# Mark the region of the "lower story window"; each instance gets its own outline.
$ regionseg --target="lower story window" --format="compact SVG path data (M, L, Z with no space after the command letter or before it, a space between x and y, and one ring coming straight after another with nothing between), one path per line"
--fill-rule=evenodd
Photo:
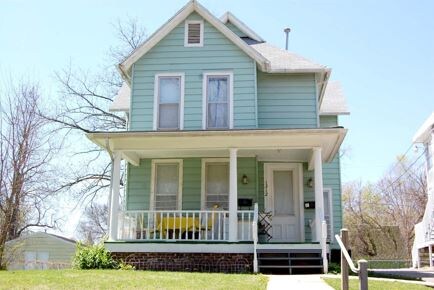
M155 162L153 167L154 175L154 191L153 208L156 210L174 210L181 209L181 170L182 166L181 161L169 161L159 162Z
M229 162L205 162L205 197L204 205L206 209L216 208L223 209L227 210L229 201Z

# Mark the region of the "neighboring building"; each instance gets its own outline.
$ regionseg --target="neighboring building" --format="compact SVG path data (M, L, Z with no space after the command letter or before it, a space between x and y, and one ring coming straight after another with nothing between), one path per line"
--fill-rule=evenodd
M72 260L76 249L76 241L52 234L41 232L30 232L14 240L8 241L6 244L6 252L7 270L24 270L47 269L52 269L71 268L72 264Z
M332 237L342 226L341 187L339 151L347 130L339 126L338 116L349 113L339 83L329 81L331 69L269 44L229 12L218 19L196 1L190 1L118 66L125 82L111 106L111 111L125 112L128 119L128 129L121 132L95 132L87 134L88 138L106 150L113 158L113 166L109 237L105 245L116 257L136 265L138 269L224 271L241 272L281 268L291 272L301 268L327 271L327 254L337 246ZM122 158L127 164L124 208L119 208L120 172Z
M433 263L432 248L434 244L434 168L433 164L434 148L434 111L429 118L424 123L417 132L413 140L413 143L418 144L423 144L425 154L427 183L427 191L428 195L427 199L427 203L422 221L415 225L415 235L412 258L413 260L413 267L420 267L422 261L421 254L427 251L428 255L429 266L433 268Z

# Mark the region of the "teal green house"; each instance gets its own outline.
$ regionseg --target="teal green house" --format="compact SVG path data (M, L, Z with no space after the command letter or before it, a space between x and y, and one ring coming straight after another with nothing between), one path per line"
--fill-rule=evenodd
M88 133L86 137L110 153L113 163L110 209L109 239L105 244L115 257L135 265L138 269L244 272L288 271L292 273L315 270L325 272L336 246L333 237L342 226L341 186L339 152L347 130L339 125L339 116L349 114L339 83L329 81L331 69L268 43L229 11L218 19L196 1L190 1L118 66L124 83L109 110L127 115L128 125L125 131ZM120 175L125 168L126 186L120 188Z

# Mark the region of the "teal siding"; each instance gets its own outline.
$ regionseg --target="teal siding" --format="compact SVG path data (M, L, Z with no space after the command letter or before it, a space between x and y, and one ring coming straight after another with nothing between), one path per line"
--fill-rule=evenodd
M128 175L126 201L127 199L127 210L148 210L150 203L151 166L151 159L141 159L140 165L136 167L128 164ZM202 158L185 158L183 161L183 182L182 205L182 210L198 210L201 206L201 170ZM256 171L256 159L252 157L238 158L238 197L251 198L256 202L257 200L257 194L256 186L257 182ZM248 178L248 184L242 184L241 180L244 173Z
M134 166L128 163L127 179L127 183L126 206L127 210L145 210L149 209L150 197L150 191L151 169L151 159L142 159L139 166Z
M320 127L323 128L330 127L334 127L339 126L338 123L338 116L320 116Z
M245 37L247 36L244 32L243 33L240 29L230 22L227 22L226 25L230 30L240 37Z
M153 114L154 82L155 74L165 72L185 72L184 125L184 130L197 130L202 129L202 80L204 72L215 71L232 71L234 76L234 128L243 129L256 128L255 91L255 62L209 23L204 21L204 47L184 47L184 21L173 30L146 54L135 63L133 71L130 126L130 130L152 130ZM191 14L187 19L202 19L198 14Z
M270 74L257 71L257 78L258 119L258 124L259 128L317 128L317 115L316 102L315 79L314 74Z
M342 209L341 186L340 159L338 154L332 162L323 164L323 184L324 188L332 188L332 197L333 219L333 228L334 234L338 234L343 225L342 218Z

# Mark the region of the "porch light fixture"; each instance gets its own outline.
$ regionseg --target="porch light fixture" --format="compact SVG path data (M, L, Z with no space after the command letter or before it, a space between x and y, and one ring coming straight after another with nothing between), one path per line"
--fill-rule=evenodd
M247 174L243 174L242 178L241 179L242 184L247 185L249 181L247 176L245 175Z
M313 179L311 178L309 178L307 182L307 187L312 188L313 188L314 184Z

